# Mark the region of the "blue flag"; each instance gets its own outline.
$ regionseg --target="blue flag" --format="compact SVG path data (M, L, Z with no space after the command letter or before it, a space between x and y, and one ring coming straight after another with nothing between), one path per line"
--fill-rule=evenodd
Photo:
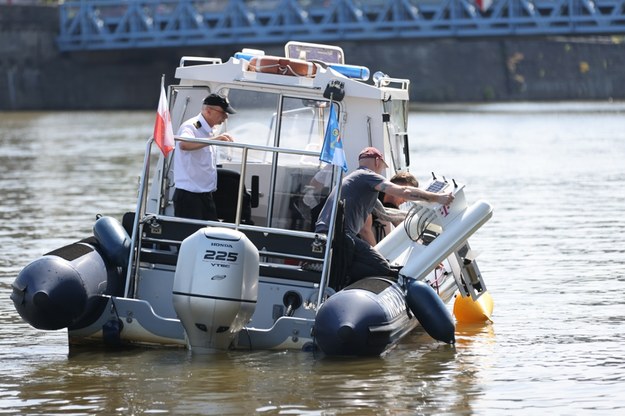
M327 128L326 130L322 149L319 160L341 167L345 173L348 169L340 135L339 125L337 113L336 113L334 104L331 104Z

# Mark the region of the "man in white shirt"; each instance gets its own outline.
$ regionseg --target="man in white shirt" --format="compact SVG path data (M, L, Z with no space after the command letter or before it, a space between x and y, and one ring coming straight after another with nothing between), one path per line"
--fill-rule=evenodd
M213 145L177 140L174 155L174 176L175 190L173 198L175 215L179 217L207 220L217 220L217 213L212 194L217 188L217 151ZM232 114L236 112L230 105L226 97L216 94L210 94L203 101L201 112L183 123L178 130L178 136L185 138L204 138L232 142L233 138L227 132L214 136L214 127L222 123L228 118L228 114Z

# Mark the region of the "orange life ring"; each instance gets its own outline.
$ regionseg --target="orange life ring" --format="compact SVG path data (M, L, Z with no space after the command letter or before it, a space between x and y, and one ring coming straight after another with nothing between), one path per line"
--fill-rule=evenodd
M272 56L255 56L251 58L248 69L255 72L267 73L284 75L308 77L315 77L317 70L317 64L303 60Z

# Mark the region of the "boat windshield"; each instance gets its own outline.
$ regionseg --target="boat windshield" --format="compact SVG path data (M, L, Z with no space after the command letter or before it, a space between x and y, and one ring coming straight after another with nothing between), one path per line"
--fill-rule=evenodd
M229 118L224 129L235 138L237 142L293 149L301 149L315 151L319 151L323 141L324 130L327 123L328 111L328 102L284 96L280 94L245 90L230 90L228 96L231 103L237 109L237 113ZM299 159L295 156L289 156L291 163L299 164L318 165L320 160ZM240 154L230 154L229 158L240 158ZM264 162L269 155L265 154L260 160Z
M237 144L260 146L298 151L302 153L268 151L259 149L215 145L218 149L218 167L241 172L241 164L246 150L245 185L249 188L253 177L258 178L259 192L259 206L252 209L253 224L295 230L313 231L316 211L329 192L333 177L333 169L323 169L326 165L315 155L305 154L301 151L320 152L329 115L329 102L264 91L232 89L217 91L227 96L236 113L229 116L224 124L216 127L215 135L225 131L232 136ZM201 108L201 98L206 92L195 93L190 89L178 89L178 102L185 102L187 108ZM179 118L181 122L197 113L186 109L184 116ZM184 94L192 101L198 101L197 106L182 99Z

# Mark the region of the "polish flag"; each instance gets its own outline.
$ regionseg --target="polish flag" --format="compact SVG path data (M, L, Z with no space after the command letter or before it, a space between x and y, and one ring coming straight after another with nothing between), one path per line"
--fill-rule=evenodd
M486 11L492 6L493 0L475 0L476 4L481 11L484 12Z
M166 93L163 85L161 85L161 91L156 118L154 129L154 140L165 156L174 148L174 137L168 103Z

